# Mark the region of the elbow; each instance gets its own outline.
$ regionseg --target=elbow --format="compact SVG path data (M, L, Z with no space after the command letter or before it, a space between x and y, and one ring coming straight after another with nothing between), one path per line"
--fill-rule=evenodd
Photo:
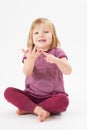
M33 73L24 72L24 74L27 76L29 76Z
M70 75L72 72L72 68L70 66L67 71L66 70L65 74Z
M23 73L27 76L29 76L33 73L31 72L29 72L23 69Z

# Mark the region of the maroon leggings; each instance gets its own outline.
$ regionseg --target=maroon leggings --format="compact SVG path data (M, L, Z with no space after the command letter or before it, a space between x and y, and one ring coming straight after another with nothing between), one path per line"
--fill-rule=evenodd
M65 111L69 104L69 101L67 95L66 95L62 93L57 93L57 94L45 99L39 99L35 97L31 96L30 96L28 92L17 89L12 87L9 87L5 90L4 95L5 99L9 102L11 103L18 108L27 111L25 112L34 113L34 109L36 106L40 106L51 113L52 114L60 113L61 112Z

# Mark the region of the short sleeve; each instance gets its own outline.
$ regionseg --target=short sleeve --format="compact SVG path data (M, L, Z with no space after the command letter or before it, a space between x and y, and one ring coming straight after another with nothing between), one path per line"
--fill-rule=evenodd
M56 56L59 58L64 58L65 56L68 60L68 58L66 54L61 48L57 48L56 52Z
M27 57L24 55L22 59L22 63L24 63L24 61Z
M24 60L28 58L24 55L23 54L22 63L24 63ZM28 52L28 50L25 51Z

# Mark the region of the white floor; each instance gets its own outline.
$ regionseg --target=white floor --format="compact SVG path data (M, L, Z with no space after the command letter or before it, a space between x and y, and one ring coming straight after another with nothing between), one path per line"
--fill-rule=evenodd
M44 130L46 129L48 130L52 129L57 130L57 129L64 130L64 129L69 130L86 130L87 128L87 114L86 109L84 110L79 109L78 105L77 103L77 107L72 106L74 107L71 109L69 108L67 112L65 112L60 115L53 116L48 119L44 122L42 122L42 123L38 121L37 116L33 115L25 115L19 116L15 114L16 109L11 107L10 105L8 108L8 105L3 105L0 110L0 129L5 130L9 129L10 130L20 130L18 129L23 130L28 129L35 130L35 129L42 130L40 129Z
M79 88L76 88L72 87L68 89L68 90L70 94L69 99L70 97L70 104L66 112L65 112L60 115L52 116L44 122L39 122L37 116L35 115L22 115L20 116L16 115L16 108L9 103L5 100L3 95L4 89L5 88L1 89L0 110L0 129L5 130L9 129L10 130L26 130L28 129L33 130L37 129L38 130L46 130L44 129L51 130L49 129L58 130L86 130L87 128L87 100L86 102L87 97L86 92L85 90L81 92L81 88L79 85ZM72 81L71 86L75 84ZM66 79L66 83L67 85L67 81ZM81 94L83 93L84 91L84 94ZM70 80L71 82L71 79Z

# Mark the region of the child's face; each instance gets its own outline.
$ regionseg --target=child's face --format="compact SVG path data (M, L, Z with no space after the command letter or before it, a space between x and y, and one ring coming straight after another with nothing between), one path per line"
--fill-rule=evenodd
M34 45L38 47L43 50L48 50L50 48L52 41L52 34L50 29L48 25L46 24L41 24L37 26L36 26L33 31L33 41Z

